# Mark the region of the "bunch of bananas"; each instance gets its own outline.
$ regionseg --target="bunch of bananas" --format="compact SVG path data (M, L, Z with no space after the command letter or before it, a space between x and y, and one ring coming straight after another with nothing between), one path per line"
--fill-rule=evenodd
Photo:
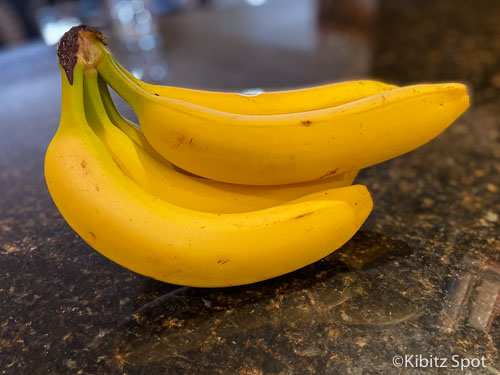
M60 212L72 228L92 247L110 259L138 273L170 283L205 287L239 285L267 279L295 270L320 259L340 247L356 233L371 212L372 202L368 189L361 185L352 185L358 170L415 149L439 134L469 106L466 88L460 84L430 84L402 87L371 81L346 82L299 90L264 93L256 96L202 91L151 85L139 81L118 64L106 46L106 39L98 30L83 25L71 29L61 39L58 50L62 81L62 111L60 125L47 151L45 162L45 172L48 188ZM122 117L113 104L108 85L127 101L137 114L141 127Z

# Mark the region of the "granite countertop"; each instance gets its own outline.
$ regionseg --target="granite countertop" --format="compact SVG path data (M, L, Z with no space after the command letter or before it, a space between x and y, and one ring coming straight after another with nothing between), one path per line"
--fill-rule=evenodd
M471 108L441 136L414 152L362 171L356 182L369 186L375 205L369 220L349 243L323 260L288 275L252 285L222 289L196 289L166 284L132 273L96 253L73 232L59 214L48 193L43 176L43 155L56 129L60 111L60 83L54 48L39 43L0 52L0 264L0 374L348 374L447 373L498 374L500 370L500 141L500 3L483 0L402 2L398 0L381 0L364 9L341 7L343 18L330 20L327 8L307 8L306 2L297 1L299 11L277 0L256 8L205 9L172 16L160 25L165 36L164 53L170 73L169 84L229 90L251 87L275 88L363 77L370 77L402 85L417 82L459 81L467 83L473 98ZM399 368L392 363L396 355L428 358L447 358L447 368ZM453 359L482 359L478 368L455 369ZM280 33L306 14L308 20L295 35ZM221 26L220 13L235 30L250 28L255 32L229 32ZM252 26L263 13L268 15L262 30ZM277 21L285 6L291 20ZM275 32L266 40L265 27Z

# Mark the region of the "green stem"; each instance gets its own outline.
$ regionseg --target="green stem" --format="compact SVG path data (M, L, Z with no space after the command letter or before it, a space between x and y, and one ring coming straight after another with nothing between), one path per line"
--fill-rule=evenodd
M100 93L97 78L98 80L98 72L95 70L87 70L84 74L84 93L86 114L89 120L90 125L99 136L103 133L105 124L107 122L111 122L104 107Z
M110 54L109 56L113 61L114 65L126 76L133 82L143 88L142 83L143 85L143 82L137 78L118 62L114 56Z
M134 111L138 112L141 108L144 101L148 95L142 88L128 78L115 64L113 60L108 53L104 52L101 59L97 65L97 69L102 76L111 87L131 106Z
M73 73L73 83L71 84L64 68L60 65L62 84L62 99L61 118L66 121L61 121L61 125L72 128L86 123L83 95L83 77L84 65L79 62L74 66ZM71 122L67 120L71 118Z
M132 127L139 130L139 126L129 120L125 119L119 112L115 105L108 88L107 84L99 74L98 81L99 90L102 100L103 104L108 116L113 124L122 130L126 132L126 129L131 126Z

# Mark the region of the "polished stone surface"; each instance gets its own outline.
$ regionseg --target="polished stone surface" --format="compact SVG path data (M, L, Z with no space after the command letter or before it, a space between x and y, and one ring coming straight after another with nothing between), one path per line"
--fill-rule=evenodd
M270 88L302 85L360 77L373 77L398 84L450 80L468 83L473 99L473 107L442 135L416 151L361 172L357 182L369 186L375 203L374 211L359 233L343 248L315 264L279 278L247 286L224 289L181 288L136 275L104 258L83 242L62 219L48 194L43 175L43 155L57 127L60 110L60 89L54 49L37 44L0 53L0 267L0 374L352 374L443 373L498 374L500 370L500 141L500 3L483 0L403 1L325 1L320 8L313 2L297 1L295 7L271 0L260 7L222 6L177 14L161 20L161 32L165 36L164 57L169 69L168 82L184 86L232 90L257 87ZM447 368L396 368L392 362L395 355L448 358ZM452 355L465 359L484 358L485 367L453 370Z

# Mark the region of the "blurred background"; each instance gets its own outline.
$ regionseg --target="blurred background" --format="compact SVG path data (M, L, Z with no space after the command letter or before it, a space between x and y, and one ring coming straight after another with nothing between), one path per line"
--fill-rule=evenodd
M55 45L63 33L75 24L86 23L99 28L108 36L110 48L122 64L136 76L146 81L206 89L235 90L302 86L351 78L372 77L399 84L426 81L459 80L474 86L477 101L489 100L496 97L500 88L499 58L500 54L500 2L484 0L426 0L403 2L396 0L108 0L104 1L90 0L59 1L53 0L0 0L0 49L16 48L27 43L42 43Z

